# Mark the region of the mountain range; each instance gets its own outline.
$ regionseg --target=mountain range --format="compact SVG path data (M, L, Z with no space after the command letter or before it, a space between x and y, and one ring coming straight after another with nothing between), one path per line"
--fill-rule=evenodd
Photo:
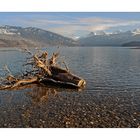
M117 31L113 33L106 33L103 31L96 33L92 32L86 36L81 38L80 37L78 41L80 45L85 46L122 46L127 43L132 42L136 42L140 41L140 29L136 29L132 31L124 31L126 32Z
M30 47L59 46L128 46L138 46L140 43L140 29L136 29L132 31L128 31L122 32L123 31L118 31L111 33L107 33L103 31L97 32L92 32L85 36L86 37L81 37L76 40L48 31L39 28L33 27L29 27L25 28L16 26L10 26L6 25L4 26L0 26L0 48L1 46L4 47L17 47L21 46L26 47L24 46Z
M25 28L15 26L11 26L5 25L7 26L0 26L0 45L2 44L6 46L9 46L11 44L15 46L20 46L24 44L26 44L28 46L73 46L77 44L78 43L74 40L70 38L66 37L63 36L52 32L37 28L33 27L29 27Z

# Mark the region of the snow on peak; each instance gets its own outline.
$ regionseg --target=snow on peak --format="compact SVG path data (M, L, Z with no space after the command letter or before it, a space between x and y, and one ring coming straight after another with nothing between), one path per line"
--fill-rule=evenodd
M17 34L6 29L0 29L0 34L3 34L10 35Z
M103 31L98 31L94 34L99 35L105 35L107 34Z
M140 28L133 30L133 34L135 35L140 34Z

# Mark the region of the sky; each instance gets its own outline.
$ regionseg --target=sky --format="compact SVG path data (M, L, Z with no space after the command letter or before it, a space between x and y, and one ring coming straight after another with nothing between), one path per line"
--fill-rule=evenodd
M135 12L107 12L0 12L0 24L1 26L6 25L18 26L25 27L36 27L40 28L60 34L67 37L71 37L74 38L84 36L90 33L91 32L98 32L102 31L109 32L114 32L120 30L122 31L133 30L137 28L140 28L140 12L135 13Z

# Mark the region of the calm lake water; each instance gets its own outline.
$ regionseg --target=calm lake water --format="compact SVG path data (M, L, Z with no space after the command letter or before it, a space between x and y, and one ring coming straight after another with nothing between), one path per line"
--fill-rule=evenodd
M74 90L58 88L47 86L31 85L19 90L9 91L0 91L0 127L139 127L140 125L140 49L135 49L119 47L70 47L68 48L62 48L60 52L61 56L66 56L62 58L64 58L68 65L70 70L77 75L83 77L87 82L86 88L82 90ZM20 74L22 62L24 61L25 56L14 48L0 48L0 67L6 64L8 65L13 74ZM47 48L48 52L51 53L58 49L54 48Z

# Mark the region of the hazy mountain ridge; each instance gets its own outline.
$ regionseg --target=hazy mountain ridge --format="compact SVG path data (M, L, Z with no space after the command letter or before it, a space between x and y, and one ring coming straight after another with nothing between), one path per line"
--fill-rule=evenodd
M120 31L116 31L112 33L107 33L103 31L97 32L92 32L87 35L87 36L79 38L80 39L74 40L72 39L52 32L37 28L33 27L29 27L25 28L16 26L10 26L6 25L4 26L0 26L0 46L18 47L20 46L37 47L56 46L123 46L128 44L129 45L136 45L138 44L133 42L139 42L140 40L140 29L136 29L132 31L126 31L124 32Z
M7 26L1 26L0 29L0 40L1 38L1 37L6 40L10 39L14 40L15 38L15 40L19 39L20 41L22 40L26 40L26 42L34 42L34 44L38 44L40 46L52 45L53 47L53 45L56 46L54 45L60 46L58 45L63 46L73 46L77 44L77 42L72 39L65 37L64 37L61 35L48 31L33 27L29 27L25 28L15 26L11 26L5 25Z
M80 45L85 46L121 46L126 43L131 42L135 42L140 41L140 30L138 29L137 29L133 31L120 32L120 31L108 34L104 32L99 33L97 34L93 32L92 32L88 35L85 37L79 39L78 41Z
M131 42L125 43L121 46L125 46L123 47L128 46L139 46L140 48L140 41L133 41Z

